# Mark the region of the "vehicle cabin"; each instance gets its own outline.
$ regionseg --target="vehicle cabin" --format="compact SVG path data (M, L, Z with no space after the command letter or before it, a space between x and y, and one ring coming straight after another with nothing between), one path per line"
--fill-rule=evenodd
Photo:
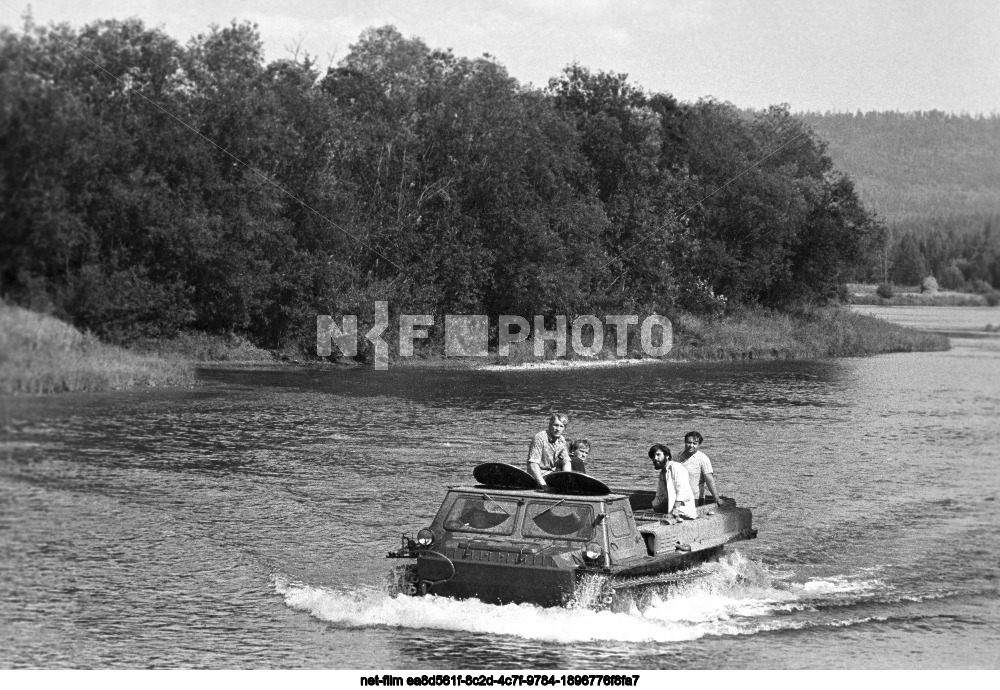
M588 574L631 577L681 569L717 554L728 541L749 538L749 511L733 507L709 505L699 508L700 520L680 521L651 511L652 491L615 491L603 486L589 490L576 485L588 476L566 472L560 487L545 491L532 488L510 488L493 485L451 487L429 529L421 530L418 541L396 553L395 557L417 557L417 576L420 592L461 598L472 597L499 603L527 601L556 606L573 596L578 580Z

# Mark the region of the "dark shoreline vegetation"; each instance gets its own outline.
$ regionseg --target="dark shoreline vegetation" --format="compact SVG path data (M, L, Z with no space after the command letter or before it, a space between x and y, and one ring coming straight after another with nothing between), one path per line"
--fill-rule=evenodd
M295 361L315 357L317 315L354 315L371 324L376 301L388 301L390 324L402 314L430 314L441 324L444 314L543 315L665 314L676 323L675 358L712 359L832 355L947 347L915 333L864 340L859 331L883 332L826 307L844 299L847 281L873 280L873 256L885 267L888 229L862 206L851 179L834 168L823 141L784 105L751 114L712 99L683 104L667 93L646 92L620 74L571 65L542 88L517 83L492 56L468 59L403 36L391 26L366 30L337 66L322 71L309 55L266 63L256 26L235 22L194 37L185 45L135 19L36 28L29 19L20 33L0 26L0 186L0 296L8 303L53 316L79 329L57 352L96 352L99 343L162 355L160 361L257 361L273 352ZM441 358L442 334L431 334L423 359ZM126 383L82 384L39 384L39 389L65 390ZM34 353L45 347L27 336L21 342ZM363 341L360 361L372 361ZM0 352L9 363L21 354Z
M996 306L1000 303L1000 293L992 290L982 294L953 291L944 291L923 289L919 286L904 286L864 284L847 284L846 289L847 296L845 302L855 305L901 306L971 307Z
M278 355L256 348L239 338L186 334L165 341L146 341L129 349L101 343L93 334L84 333L54 318L0 302L0 395L106 391L143 387L183 387L195 385L195 367L215 364L269 366L284 363ZM718 361L859 356L893 352L947 350L948 339L940 335L908 328L839 308L824 308L796 314L759 310L706 319L688 315L681 316L674 325L674 347L662 361ZM512 348L511 357L498 357L495 351L485 358L446 358L438 345L418 347L414 357L400 357L393 347L392 366L417 366L470 368L493 365L520 366L555 360L550 346L544 359L534 358L530 341ZM329 367L330 361L314 357L304 361L292 358L293 362ZM638 360L642 357L638 344L632 341L626 359ZM602 355L613 361L614 341L611 337ZM584 361L569 354L570 361Z

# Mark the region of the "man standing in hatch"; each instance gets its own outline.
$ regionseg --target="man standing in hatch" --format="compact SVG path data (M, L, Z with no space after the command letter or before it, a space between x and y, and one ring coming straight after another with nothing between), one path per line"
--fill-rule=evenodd
M552 413L547 430L537 433L533 438L530 444L527 462L528 470L538 485L542 487L547 486L543 476L553 471L571 471L572 463L563 433L568 422L567 415L560 413Z
M684 437L685 449L676 460L683 465L688 472L693 493L698 505L704 505L705 487L709 489L718 506L724 498L717 490L712 465L708 456L698 449L703 442L703 436L698 431L691 431Z

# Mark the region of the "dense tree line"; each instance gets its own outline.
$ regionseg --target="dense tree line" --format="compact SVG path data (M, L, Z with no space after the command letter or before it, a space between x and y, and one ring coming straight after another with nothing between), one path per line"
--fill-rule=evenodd
M521 86L491 57L469 59L430 47L389 27L366 30L340 64L322 71L311 58L265 62L257 29L248 23L214 28L182 45L158 30L130 20L0 32L0 290L8 299L60 315L113 341L165 336L185 328L246 335L264 347L314 343L316 314L370 314L377 298L406 313L569 314L712 312L736 305L786 306L831 298L863 257L882 250L885 231L864 211L849 179L833 170L822 142L783 106L749 116L728 104L707 100L684 105L667 94L644 92L619 74L570 65L543 89Z
M894 229L886 253L885 280L902 285L916 285L929 276L933 276L941 287L945 289L984 292L1000 286L1000 214L984 215L958 215L920 219L907 222L901 231Z

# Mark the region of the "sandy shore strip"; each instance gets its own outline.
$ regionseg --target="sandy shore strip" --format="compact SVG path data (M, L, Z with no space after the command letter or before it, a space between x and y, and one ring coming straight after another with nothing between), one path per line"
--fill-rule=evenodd
M590 368L608 368L663 363L670 362L675 364L677 360L671 360L655 358L624 358L604 360L589 359L573 360L550 360L511 365L495 364L476 365L471 368L477 371L531 371Z

